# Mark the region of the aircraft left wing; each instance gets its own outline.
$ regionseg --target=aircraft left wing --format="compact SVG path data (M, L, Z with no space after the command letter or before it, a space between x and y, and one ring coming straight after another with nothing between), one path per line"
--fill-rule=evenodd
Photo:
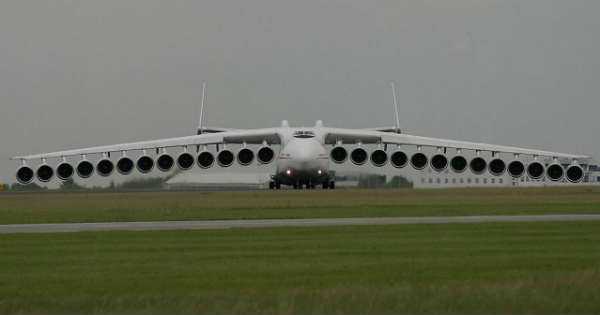
M378 131L351 129L329 128L325 133L325 144L334 144L338 143L349 144L363 143L364 144L374 144L378 143L385 144L410 145L427 147L450 148L465 150L484 151L495 153L509 153L513 154L555 158L566 158L576 160L581 160L590 159L589 156L554 152L516 147L454 140L442 139Z
M267 128L265 129L259 129L235 131L212 133L208 133L199 135L146 141L126 143L69 150L46 153L18 156L11 158L14 160L25 160L42 159L59 158L73 156L99 154L115 152L122 152L140 150L150 150L177 147L184 147L196 145L224 144L231 143L236 143L259 144L265 143L270 144L281 144L281 137L275 128Z

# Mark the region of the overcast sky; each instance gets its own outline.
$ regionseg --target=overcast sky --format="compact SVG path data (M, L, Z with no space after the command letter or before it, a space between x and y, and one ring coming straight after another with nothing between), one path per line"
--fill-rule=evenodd
M16 163L8 160L12 155L194 134L203 79L209 81L207 123L215 126L252 128L278 125L283 118L295 125L311 125L320 118L328 125L343 127L368 127L394 124L388 81L394 79L398 84L402 128L408 133L587 154L599 157L600 113L600 0L398 0L380 1L346 0L161 1L149 0L57 1L3 0L0 6L0 181L13 181Z

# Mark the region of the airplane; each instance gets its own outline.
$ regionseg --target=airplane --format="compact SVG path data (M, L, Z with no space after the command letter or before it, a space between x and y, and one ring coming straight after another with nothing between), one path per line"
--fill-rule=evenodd
M369 163L376 167L382 167L389 163L397 170L409 166L417 170L423 170L428 167L437 172L442 172L448 169L456 173L463 173L469 169L472 173L480 175L487 172L494 176L501 176L508 172L513 179L528 176L536 181L545 178L555 182L581 183L586 175L582 161L589 160L590 156L545 151L516 147L415 136L401 132L395 83L391 82L395 115L395 126L391 127L363 129L350 129L327 127L320 120L311 128L292 128L285 119L279 127L256 129L207 128L203 125L207 83L203 82L199 124L196 135L181 137L94 147L13 157L13 160L22 161L16 173L16 180L23 185L31 184L35 178L44 183L51 181L54 176L63 181L72 179L76 173L80 178L90 178L95 171L100 177L108 177L116 171L123 175L129 175L136 169L143 174L151 172L155 167L164 173L177 168L182 171L190 170L197 165L200 169L208 169L216 164L223 168L231 167L235 162L242 166L249 166L255 162L261 165L275 164L275 172L269 184L269 189L279 189L283 186L312 189L319 185L324 189L335 189L334 166L350 161L356 167ZM27 164L32 160L40 160L41 164L35 170ZM141 155L135 161L127 155L133 152ZM47 162L55 158L59 164L54 168ZM77 165L71 164L68 158L79 157ZM428 156L423 148L432 149L436 152ZM115 164L112 158L115 153L121 154ZM405 149L409 147L416 150L410 156ZM88 158L92 156L100 158L95 164ZM207 149L213 145L217 148L214 153ZM473 159L467 160L467 151L473 155ZM147 152L156 152L154 157Z

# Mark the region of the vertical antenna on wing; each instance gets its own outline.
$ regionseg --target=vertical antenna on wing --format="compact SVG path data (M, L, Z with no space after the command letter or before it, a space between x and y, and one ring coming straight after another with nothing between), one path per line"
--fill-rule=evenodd
M202 95L201 104L199 121L197 133L198 135L202 134L203 130L204 109L205 102L206 96L206 81L203 81L202 84Z
M395 114L395 125L396 133L401 133L400 127L399 112L397 98L395 82L394 81L390 81L390 85L392 89L393 95L393 99Z

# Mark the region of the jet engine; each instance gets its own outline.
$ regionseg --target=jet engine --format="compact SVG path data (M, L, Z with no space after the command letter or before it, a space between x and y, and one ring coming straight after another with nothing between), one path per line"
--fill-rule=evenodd
M351 162L356 165L363 165L366 161L368 157L368 154L365 149L361 148L356 148L351 152L350 157Z
M174 158L170 155L166 153L163 153L158 157L156 162L157 166L158 169L163 172L167 172L171 170L173 167L175 163Z
M381 167L385 165L387 163L388 159L388 155L384 150L378 149L371 153L371 161L373 165L377 167Z
M137 159L136 167L140 173L145 174L151 172L154 167L154 161L150 156L144 155Z
M544 174L544 166L539 162L535 161L530 163L527 167L527 172L529 176L533 179L541 179Z
M444 171L447 167L448 165L448 161L447 157L441 154L435 154L431 159L431 166L435 171L440 172Z
M465 157L459 155L453 157L450 162L450 166L453 171L457 173L462 173L466 170L468 163Z
M38 180L42 182L49 182L52 178L54 175L54 170L49 165L45 164L44 164L40 166L39 166L36 173Z
M198 156L198 166L203 169L207 169L213 166L215 159L214 155L211 153L207 151L202 151Z
M247 166L251 164L253 162L254 158L254 152L251 150L247 148L243 148L238 151L237 158L239 164L243 166Z
M194 164L195 159L194 158L191 154L187 152L182 152L177 158L177 165L179 169L184 171L192 168Z
M404 152L400 151L396 151L391 155L390 159L392 166L396 167L397 168L401 168L405 167L408 161L408 157L407 156Z
M546 172L547 175L550 180L555 181L560 181L564 176L564 171L563 167L559 164L558 163L554 163L547 167Z
M343 147L341 146L337 146L331 150L330 155L332 161L338 164L344 163L347 159L348 158L348 154L347 150Z
M86 160L82 160L77 166L76 171L79 177L83 178L87 178L91 177L94 171L94 165L90 162Z
M470 161L470 168L473 173L477 175L483 174L485 172L487 165L487 163L485 159L481 157L476 157Z
M522 176L525 172L525 165L520 161L517 160L510 162L507 169L509 174L514 178L518 178Z
M117 161L117 171L122 175L127 175L131 174L135 166L133 160L127 157L123 157Z
M223 150L218 153L217 160L218 164L222 167L228 167L232 165L235 158L233 153L229 150L225 149L226 150Z
M501 159L493 159L489 164L489 173L495 176L499 176L503 175L506 170L506 163Z
M268 164L272 162L273 161L275 157L275 153L273 149L267 146L263 146L258 150L257 159L259 163L264 164Z
M107 159L101 159L97 164L96 168L97 172L100 176L105 177L110 176L114 170L114 165L112 161Z
M71 178L75 172L73 166L68 163L64 162L60 164L59 164L56 169L57 176L60 180L65 181Z
M424 154L419 152L414 154L411 158L411 164L415 169L420 170L424 169L427 166L428 160L427 156Z
M567 169L566 174L567 180L573 183L578 183L582 181L584 177L584 171L582 167L578 165L570 165Z
M34 172L30 167L26 166L22 166L17 170L16 174L16 178L18 182L22 185L27 185L31 183L33 181L34 177Z

